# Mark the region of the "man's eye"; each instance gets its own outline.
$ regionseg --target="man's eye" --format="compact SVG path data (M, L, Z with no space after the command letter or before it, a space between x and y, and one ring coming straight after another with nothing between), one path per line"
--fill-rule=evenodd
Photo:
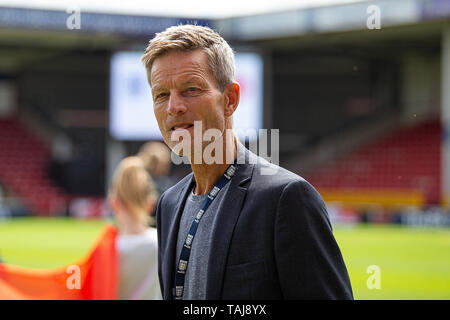
M163 92L164 93L160 93L155 96L155 100L166 97L168 94Z
M189 86L188 91L197 91L200 90L196 87L190 87Z

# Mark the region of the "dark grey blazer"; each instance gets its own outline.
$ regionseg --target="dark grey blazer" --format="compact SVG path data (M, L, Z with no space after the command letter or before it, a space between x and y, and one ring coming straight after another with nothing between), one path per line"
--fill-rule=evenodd
M255 155L240 145L238 154L240 163L245 156L245 164L239 164L218 213L218 221L210 251L206 298L211 300L224 299L352 299L353 295L349 278L341 253L333 235L325 205L320 195L309 183L299 176L289 171L274 165ZM163 299L172 299L176 261L178 257L175 256L179 224L185 201L194 182L192 172L162 195L157 206L157 224L159 247L159 263L158 270ZM272 175L268 175L264 170L271 170Z

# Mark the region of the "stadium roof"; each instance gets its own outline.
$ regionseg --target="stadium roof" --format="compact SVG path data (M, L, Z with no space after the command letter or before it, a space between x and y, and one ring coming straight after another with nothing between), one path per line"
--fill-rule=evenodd
M234 0L220 1L191 0L189 1L183 0L155 1L133 0L122 1L118 0L109 1L105 0L68 0L64 1L58 0L0 0L0 6L7 7L47 10L60 10L65 11L69 8L73 7L77 7L86 12L113 14L130 15L160 16L167 17L180 17L204 19L217 19L289 10L296 10L306 8L358 2L367 2L368 0L269 0L250 1Z
M447 21L450 17L450 0L292 0L260 0L256 7L252 1L232 0L219 2L192 0L145 1L135 0L122 1L118 0L105 1L97 0L69 0L65 1L51 0L18 0L10 1L0 0L0 34L11 30L36 31L66 31L70 29L72 33L104 35L123 35L132 37L147 36L173 25L189 23L212 26L228 39L249 41L253 40L270 39L302 35L368 29L368 19L371 13L370 6L378 9L382 27L419 24L432 21ZM78 28L73 28L68 24L76 11L80 18Z

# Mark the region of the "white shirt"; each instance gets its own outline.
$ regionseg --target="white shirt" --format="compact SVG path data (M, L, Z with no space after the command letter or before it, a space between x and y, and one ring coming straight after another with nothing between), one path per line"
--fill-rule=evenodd
M116 245L119 252L120 261L119 268L119 278L118 299L123 300L157 300L162 299L158 276L158 264L157 257L158 253L157 232L155 228L149 228L145 233L137 235L119 235L117 239Z

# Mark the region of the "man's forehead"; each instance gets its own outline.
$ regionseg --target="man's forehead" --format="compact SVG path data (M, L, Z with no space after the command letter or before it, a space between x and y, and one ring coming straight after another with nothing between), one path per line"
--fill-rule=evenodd
M206 53L202 50L186 51L173 50L175 51L170 51L159 57L154 60L151 71L153 77L153 73L157 72L161 69L177 69L184 66L189 67L193 67L197 68L200 67L204 68L207 67L207 62L208 62Z
M166 79L174 77L184 81L194 81L199 79L197 78L203 79L208 76L210 71L209 68L206 54L204 52L196 50L187 52L177 51L170 52L156 59L155 60L150 71L146 71L149 79L154 86L156 82L164 81Z

